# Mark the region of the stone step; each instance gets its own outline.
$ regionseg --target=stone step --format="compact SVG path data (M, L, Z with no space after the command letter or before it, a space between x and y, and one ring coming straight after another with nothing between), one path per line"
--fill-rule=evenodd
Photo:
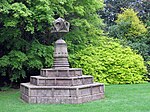
M83 75L85 76L70 77L49 77L35 76L31 76L30 79L30 83L38 86L74 86L81 85L92 84L93 82L93 77L91 76L87 76Z
M45 97L41 97L33 96L35 97L28 96L24 94L21 94L21 99L26 102L28 103L37 104L79 104L93 101L103 99L104 97L104 93L98 93L100 94L95 94L86 96L78 97L79 98L65 97L63 96L59 97L61 96L57 97L47 97L43 96Z
M55 68L56 69L51 68L49 69L41 69L40 75L46 77L69 77L82 76L82 69L80 68L57 68L59 69Z
M36 86L32 84L28 83L22 83L20 87L21 93L21 98L25 101L29 103L49 103L49 104L53 103L57 104L64 103L71 103L73 104L87 102L104 98L104 84L98 83L89 84L85 85L75 86Z

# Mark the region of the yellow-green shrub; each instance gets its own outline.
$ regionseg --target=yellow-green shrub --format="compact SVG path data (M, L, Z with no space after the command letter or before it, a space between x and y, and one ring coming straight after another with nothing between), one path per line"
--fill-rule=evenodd
M111 26L109 31L111 36L117 37L120 38L128 38L126 39L130 38L139 37L137 36L144 35L147 31L147 30L142 21L141 22L138 16L137 17L137 12L136 12L132 9L123 9L123 13L119 14L118 13L118 17L116 21L115 20L116 24L116 25Z
M80 51L70 57L70 60L72 67L78 67L83 68L83 73L87 75L91 75L94 76L95 81L100 82L112 84L122 84L126 83L127 84L138 83L142 83L146 79L143 75L147 73L146 67L144 65L143 58L139 55L138 55L134 52L128 47L124 48L118 43L111 41L107 41L109 40L104 37L103 36L99 42L99 46L95 46L97 47L91 45L83 50Z

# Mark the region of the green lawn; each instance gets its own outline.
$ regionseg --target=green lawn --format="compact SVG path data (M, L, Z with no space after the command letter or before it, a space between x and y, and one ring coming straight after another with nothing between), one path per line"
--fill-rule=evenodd
M80 104L73 104L75 105L65 104L58 105L50 104L43 105L37 104L28 104L21 101L19 97L20 97L20 92L17 90L11 90L3 92L0 92L0 112L150 112L150 83L149 84L145 84L125 85L114 85L106 86L105 89L105 96L106 98L101 100L88 103Z

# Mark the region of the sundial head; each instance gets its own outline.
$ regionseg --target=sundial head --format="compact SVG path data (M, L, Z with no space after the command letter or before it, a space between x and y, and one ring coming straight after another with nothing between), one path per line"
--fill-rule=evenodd
M57 38L60 38L55 42L54 51L54 59L53 68L58 68L56 69L61 68L69 68L68 57L67 45L65 41L62 39L62 35L67 32L69 32L70 23L61 18L57 18L59 19L56 19L53 23L52 31L51 32L56 34Z
M56 19L53 23L53 26L51 32L53 33L57 32L55 33L60 33L58 32L62 33L69 32L70 23L61 18Z

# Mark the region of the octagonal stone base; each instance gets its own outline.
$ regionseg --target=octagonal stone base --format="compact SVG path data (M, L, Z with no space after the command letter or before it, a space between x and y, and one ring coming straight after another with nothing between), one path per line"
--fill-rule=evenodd
M21 91L21 99L22 99L28 103L47 104L75 104L87 102L104 98L104 84L99 83L95 83L93 82L93 78L92 76L82 75L82 69L78 68L58 68L56 69L52 68L50 69L41 69L40 76L31 76L30 79L30 83L21 83L20 89Z
M25 101L29 103L48 104L77 104L91 101L96 100L103 98L104 98L104 85L99 83L95 83L86 85L72 86L36 86L32 84L28 83L22 83L21 86L21 98Z

